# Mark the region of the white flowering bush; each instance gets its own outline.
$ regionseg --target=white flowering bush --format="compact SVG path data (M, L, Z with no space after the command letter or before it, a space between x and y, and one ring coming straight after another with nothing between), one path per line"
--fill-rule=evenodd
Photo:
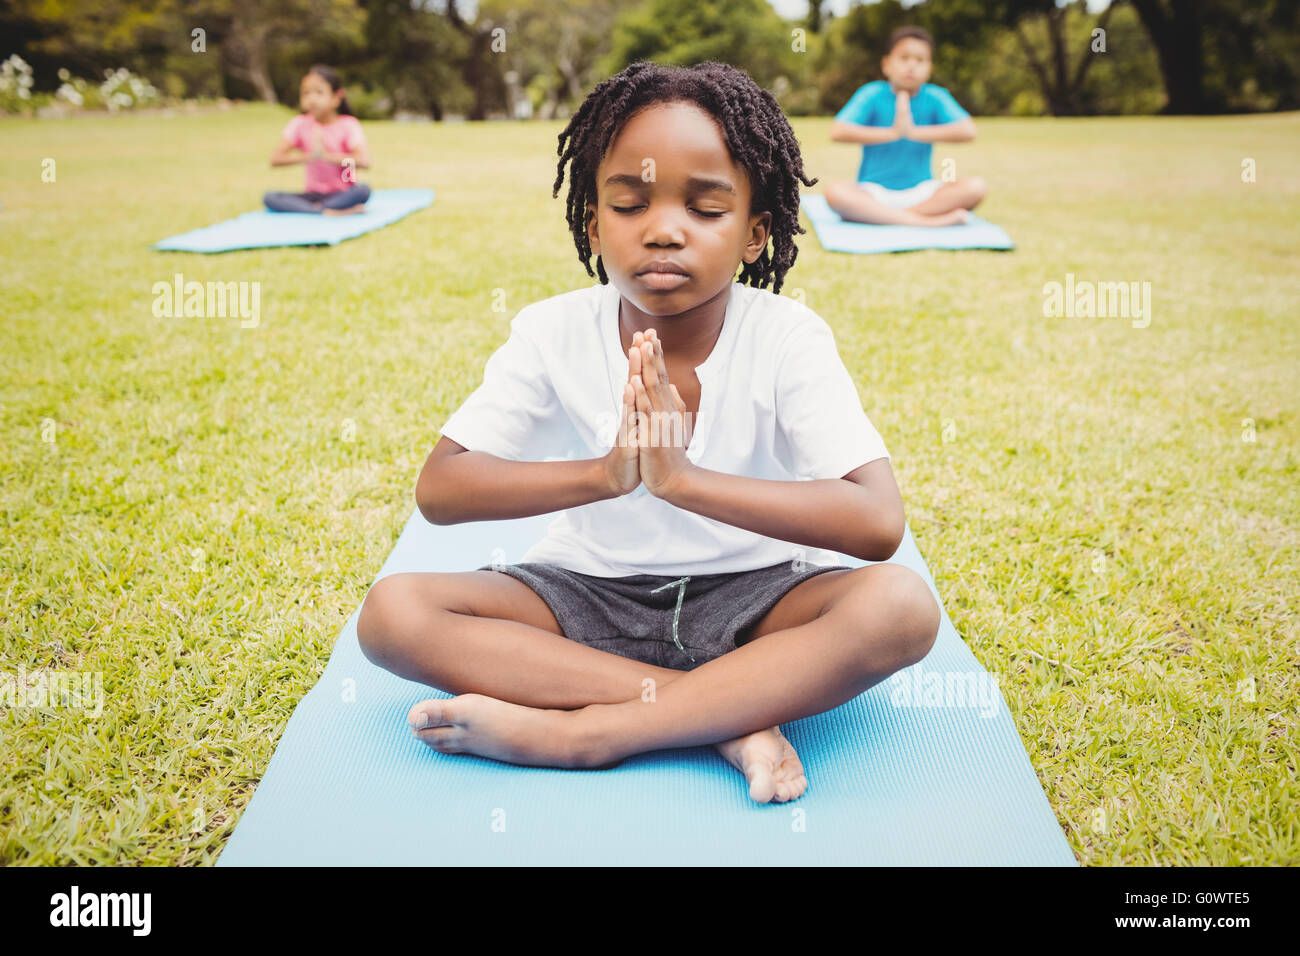
M125 68L114 70L105 70L105 81L99 85L98 90L101 101L111 111L151 104L159 99L157 90L146 80L133 74Z
M32 67L15 53L0 64L0 112L27 112L40 105L49 103L81 109L106 109L112 112L153 104L162 101L159 92L148 80L133 74L126 68L104 71L103 81L99 83L72 75L66 67L58 70L60 85L54 94L33 94L34 79Z
M79 77L72 77L66 68L61 68L58 73L61 84L55 94L56 99L76 107L85 106L87 82Z
M7 112L16 112L28 108L32 95L33 77L32 68L18 54L13 54L0 64L0 110Z

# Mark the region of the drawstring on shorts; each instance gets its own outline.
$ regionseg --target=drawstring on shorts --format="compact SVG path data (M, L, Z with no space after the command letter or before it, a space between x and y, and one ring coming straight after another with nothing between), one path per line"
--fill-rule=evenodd
M675 581L672 581L652 590L652 594L675 585L680 586L672 623L673 639L676 646L690 657L693 664L695 660L692 654L683 647L678 636L678 624L680 612L684 597L685 584L690 580L690 576L685 576Z

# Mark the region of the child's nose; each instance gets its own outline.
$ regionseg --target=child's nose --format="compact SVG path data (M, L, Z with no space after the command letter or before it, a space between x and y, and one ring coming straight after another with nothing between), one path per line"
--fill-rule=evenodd
M645 241L647 245L680 244L684 238L681 222L686 210L678 210L670 204L659 203L657 209L652 206L646 221Z

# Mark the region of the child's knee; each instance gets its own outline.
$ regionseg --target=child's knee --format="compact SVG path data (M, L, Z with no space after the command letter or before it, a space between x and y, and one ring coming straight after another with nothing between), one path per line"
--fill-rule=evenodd
M846 198L857 192L861 192L855 186L846 182L836 182L828 185L826 192L826 199L828 204L832 206L843 204Z
M859 614L872 624L866 650L872 672L878 674L882 669L891 673L920 661L930 652L936 640L941 621L941 612L928 584L918 573L900 564L886 562L867 567Z
M389 575L374 583L363 601L356 626L358 642L364 656L373 663L381 665L391 651L391 641L397 625L403 618L403 608L407 600L406 589L401 575Z
M903 597L901 613L905 623L903 629L906 636L907 654L911 659L908 666L925 658L936 643L942 617L940 607L929 586L919 574L912 573Z
M886 593L893 612L899 657L906 662L901 666L910 666L926 656L936 641L941 617L938 604L927 583L917 572L897 564L890 564L892 570Z
M272 191L265 194L263 200L265 207L271 211L282 212L293 211L301 205L302 200L293 193L277 192Z
M981 177L971 177L966 180L967 188L972 199L977 202L985 198L987 191L987 186L985 180Z

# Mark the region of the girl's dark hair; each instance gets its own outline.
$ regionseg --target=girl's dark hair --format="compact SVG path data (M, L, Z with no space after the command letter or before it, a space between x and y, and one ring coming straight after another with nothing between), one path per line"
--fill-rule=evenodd
M332 91L337 92L343 85L340 75L333 69L327 65L315 64L308 69L307 75L314 73L323 78L329 85ZM345 94L341 98L337 111L340 115L355 116Z
M752 189L751 216L758 212L771 212L772 255L766 247L754 262L744 264L739 281L764 289L771 281L779 294L786 272L794 265L798 252L793 236L806 231L799 224L799 182L810 187L819 181L805 177L799 146L787 118L772 95L758 86L744 71L723 63L707 62L690 67L667 67L640 60L593 88L559 136L559 163L552 196L559 195L566 163L570 163L566 216L581 261L591 276L591 248L586 225L586 209L597 204L596 169L613 140L635 113L655 103L690 101L712 115L720 127L733 160L747 171ZM596 256L600 284L609 283L601 258Z

